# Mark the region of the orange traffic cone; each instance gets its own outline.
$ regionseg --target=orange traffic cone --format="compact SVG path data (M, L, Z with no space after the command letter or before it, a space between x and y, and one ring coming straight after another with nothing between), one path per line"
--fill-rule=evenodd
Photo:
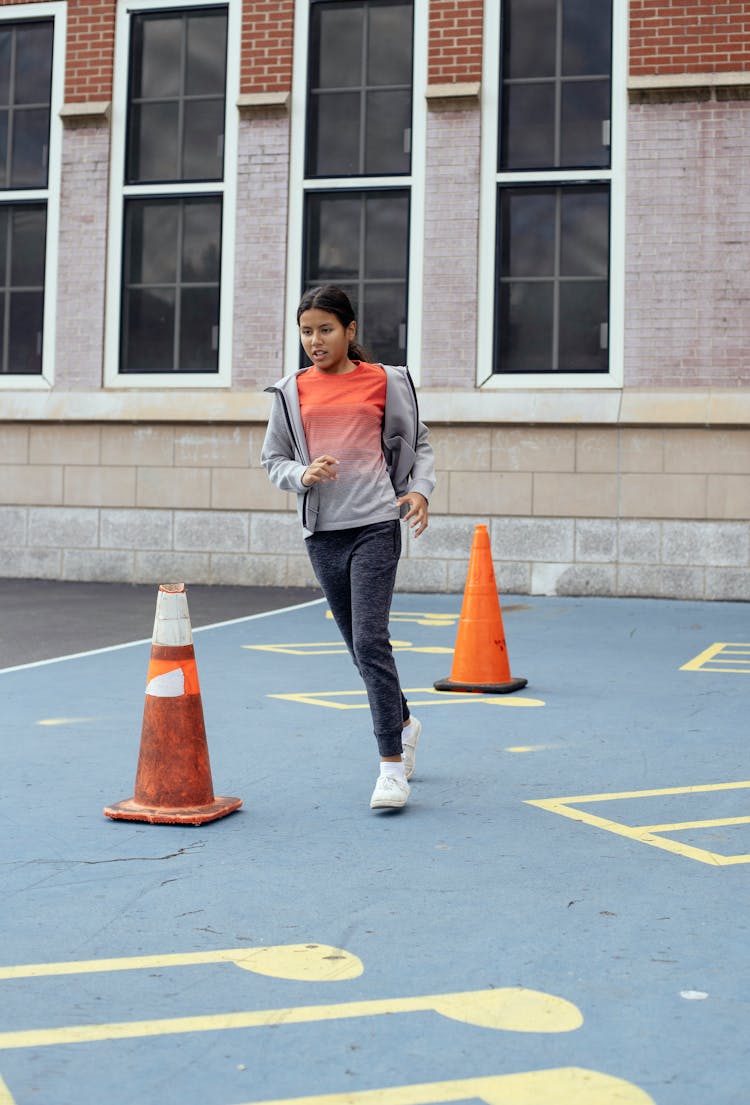
M435 689L441 691L472 692L501 694L513 692L527 685L527 679L511 678L499 600L491 554L489 537L486 525L476 525L455 648L453 665L450 677L434 683Z
M214 796L192 635L184 583L159 586L134 797L105 808L104 812L109 818L161 823L198 825L224 816L239 808L243 802L240 798Z

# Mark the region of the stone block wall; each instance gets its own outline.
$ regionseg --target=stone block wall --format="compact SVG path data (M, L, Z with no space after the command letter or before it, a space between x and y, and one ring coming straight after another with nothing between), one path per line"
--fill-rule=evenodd
M439 473L429 530L418 540L407 534L397 582L399 590L462 592L474 528L480 522L489 526L498 585L502 592L750 600L750 429L436 425L432 431ZM0 425L0 577L107 581L217 583L243 585L310 586L313 582L291 496L272 488L258 462L264 426L77 424Z

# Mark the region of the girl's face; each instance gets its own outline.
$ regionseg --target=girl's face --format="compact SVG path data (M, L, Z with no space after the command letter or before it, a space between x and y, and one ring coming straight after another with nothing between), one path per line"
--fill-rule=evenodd
M299 320L300 338L304 351L316 368L330 374L340 374L352 371L354 367L348 356L349 343L354 339L356 332L356 323L352 322L345 328L335 314L316 308L312 308L303 312Z

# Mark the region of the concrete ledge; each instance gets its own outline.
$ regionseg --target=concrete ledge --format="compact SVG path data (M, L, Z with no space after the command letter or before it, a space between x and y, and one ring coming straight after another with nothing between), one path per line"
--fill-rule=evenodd
M642 389L571 391L460 391L426 388L419 391L421 413L427 425L492 425L503 424L746 427L750 426L750 389ZM272 397L262 392L152 391L41 392L1 390L0 422L70 422L221 423L244 424L267 421Z
M288 112L291 95L289 89L279 91L242 93L237 97L237 108L243 117L274 111L282 113Z
M429 85L425 92L428 108L432 110L453 110L479 107L481 86L480 82L456 82Z
M90 101L88 102L70 102L63 105L59 113L64 122L85 121L108 121L111 109L111 101Z
M701 102L712 101L742 100L750 98L750 72L733 71L731 72L660 74L631 76L628 80L628 94L631 103Z

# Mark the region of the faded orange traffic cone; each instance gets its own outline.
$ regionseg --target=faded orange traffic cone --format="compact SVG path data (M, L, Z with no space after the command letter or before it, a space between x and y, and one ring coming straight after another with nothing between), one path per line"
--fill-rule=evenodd
M473 540L461 614L458 629L452 669L450 677L434 683L435 689L441 691L472 692L497 694L510 693L527 685L527 679L511 677L488 533L486 525L477 525Z
M164 823L198 825L227 815L242 806L241 798L214 796L199 684L184 583L159 586L134 797L105 808L104 812L109 818Z

